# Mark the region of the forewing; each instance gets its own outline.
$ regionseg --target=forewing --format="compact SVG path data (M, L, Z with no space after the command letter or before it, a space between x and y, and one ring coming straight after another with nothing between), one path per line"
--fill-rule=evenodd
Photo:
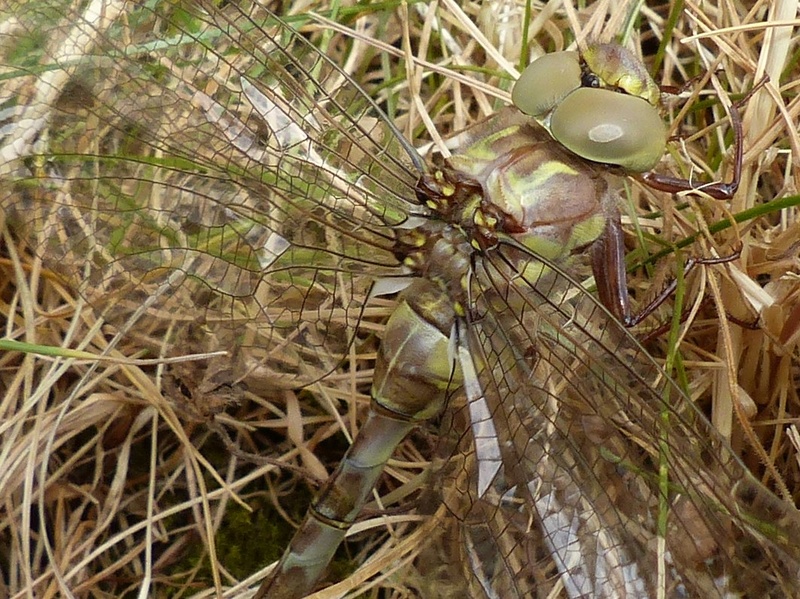
M27 41L47 20L51 37L31 52L7 52L13 75L4 85L7 101L2 143L2 206L8 218L46 264L79 285L82 295L99 309L114 304L105 314L108 321L129 328L144 310L166 322L187 321L213 333L222 348L244 345L255 349L242 367L283 386L313 381L333 369L350 343L374 277L402 274L392 253L392 226L402 224L409 213L421 211L414 194L418 160L373 101L331 59L265 9L231 3L217 10L212 3L188 12L173 3L110 3L91 3L81 14L61 3L17 11L14 34Z
M472 481L470 493L452 502L464 525L459 542L463 566L474 593L500 597L550 596L551 591L567 597L649 597L663 591L667 597L786 597L800 594L800 519L795 508L781 502L757 481L689 399L641 347L579 284L551 265L505 245L477 262L471 293L475 299L471 331L472 348L482 369L481 382L499 437L504 466L483 496ZM464 482L469 463L452 475Z

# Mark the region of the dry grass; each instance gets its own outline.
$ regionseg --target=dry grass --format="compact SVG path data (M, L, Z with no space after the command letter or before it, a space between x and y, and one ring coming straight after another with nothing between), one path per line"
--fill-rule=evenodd
M51 256L52 239L31 249L30 241L54 228L31 233L20 225L44 222L9 203L27 197L8 182L17 177L18 156L35 153L33 139L8 141L27 129L7 130L0 151L3 233L0 282L4 340L29 343L1 353L0 454L0 596L19 597L132 597L144 589L147 596L238 596L263 576L263 567L278 558L299 518L316 483L329 473L342 452L342 431L349 442L366 412L375 342L392 302L371 301L357 339L337 366L345 339L325 346L331 358L308 363L306 372L241 370L264 331L247 329L247 316L232 305L212 313L194 304L196 294L167 296L167 286L187 283L151 272L134 279L122 269L109 287L82 285L91 266L77 254ZM745 139L742 184L731 202L671 197L631 180L625 190L631 257L630 287L642 303L674 273L674 247L692 238L682 257L741 254L719 266L696 267L680 291L682 310L671 299L637 334L669 322L675 310L689 315L648 345L658 359L668 356L676 375L754 472L781 497L800 502L798 368L800 321L796 209L798 181L798 48L793 36L794 2L760 2L739 13L739 3L686 3L664 45L656 81L678 87L696 77L685 98L670 100L666 112L680 137L658 168L664 172L714 180L730 173L731 127L723 106L749 92L765 75L770 78L740 108ZM606 39L625 31L651 67L668 23L668 6L599 1L582 10L556 3L535 6L523 45L525 4L496 0L463 4L445 0L438 3L389 3L368 9L296 1L293 14L310 9L333 20L292 20L378 99L409 139L430 153L447 152L443 139L506 105L517 70L532 57L591 39ZM35 70L49 61L30 51L26 59L10 41L32 38L32 4L20 2L0 11L1 106L39 106L24 124L35 131L37 120L79 114L91 84L72 76L70 58L106 53L110 40L127 39L133 46L155 26L168 41L178 32L141 14L132 4L112 3L102 18L85 7L66 21L42 9L37 19L52 24L51 39L38 39L33 47L58 56L65 70ZM370 504L349 550L354 565L374 558L341 583L314 595L319 599L357 588L370 597L424 596L424 577L412 563L446 513L425 520L414 511L434 444L433 427L424 427L400 447L381 487L382 502ZM296 384L335 367L335 373L302 390ZM142 106L111 95L122 115ZM722 313L758 325L751 329L721 317ZM90 23L88 40L70 26ZM232 327L216 326L221 314L231 314ZM164 134L183 139L179 122ZM151 172L142 163L138 191ZM168 44L152 51L174 59ZM217 353L241 345L233 359ZM60 192L82 193L77 184ZM352 314L340 313L343 328Z

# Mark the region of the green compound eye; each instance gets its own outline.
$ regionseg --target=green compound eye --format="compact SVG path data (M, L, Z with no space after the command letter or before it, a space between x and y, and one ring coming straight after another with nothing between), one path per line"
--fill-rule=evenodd
M610 90L590 88L580 88L571 92L555 107L550 124L551 134L556 140L577 155L592 161L620 166L630 171L643 172L651 169L662 157L666 143L666 128L656 108L643 99Z
M559 143L580 157L597 162L620 166L630 171L643 172L651 169L662 157L666 143L666 128L657 109L660 91L641 63L626 49L612 44L598 44L587 47L582 56L575 52L558 52L542 56L525 69L516 83L512 93L513 104L522 112L537 119ZM593 73L601 87L586 87L585 76ZM583 74L581 60L585 62Z
M519 110L528 115L535 117L545 114L558 104L571 92L581 86L581 74L580 57L577 52L565 51L544 55L533 62L525 69L514 86L512 93L512 102Z

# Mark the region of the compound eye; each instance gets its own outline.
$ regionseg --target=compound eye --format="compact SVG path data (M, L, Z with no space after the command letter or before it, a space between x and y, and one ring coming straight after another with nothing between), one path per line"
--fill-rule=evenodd
M512 101L519 110L528 115L534 117L544 115L555 107L571 92L581 86L581 74L580 57L578 52L564 51L544 55L533 62L525 69L515 84L512 93Z
M583 158L604 164L617 165L634 172L644 172L650 170L662 157L666 143L666 127L656 108L643 99L606 89L582 88L573 91L556 106L550 123L551 133L556 140L572 152Z

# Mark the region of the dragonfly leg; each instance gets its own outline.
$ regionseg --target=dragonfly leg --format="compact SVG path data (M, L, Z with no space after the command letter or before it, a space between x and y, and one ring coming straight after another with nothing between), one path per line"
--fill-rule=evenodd
M646 173L640 177L645 183L654 189L673 193L698 191L715 199L724 200L731 199L738 189L741 177L743 158L743 130L739 107L743 104L760 88L769 80L765 78L760 81L740 100L731 104L729 109L731 122L734 133L734 154L733 173L729 182L721 181L706 184L652 172Z
M592 267L600 300L607 309L625 326L630 328L639 324L665 302L674 292L677 286L677 279L673 278L648 304L635 314L631 312L625 264L624 237L619 212L609 214L604 231L591 246ZM729 255L717 258L689 258L683 266L683 277L687 276L695 266L726 263L739 257L740 249Z
M715 199L724 200L731 199L738 189L741 178L743 155L743 133L741 119L737 104L731 104L730 109L730 115L734 133L734 154L733 173L729 182L721 181L710 183L702 183L658 173L652 171L642 175L642 180L649 186L657 190L673 193L692 191L705 194Z

